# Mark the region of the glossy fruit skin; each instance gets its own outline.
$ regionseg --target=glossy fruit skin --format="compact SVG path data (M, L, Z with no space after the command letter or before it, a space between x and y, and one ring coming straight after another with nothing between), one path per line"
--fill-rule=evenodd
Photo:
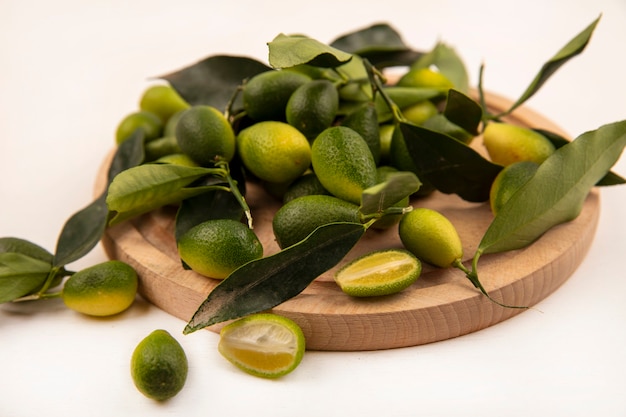
M284 248L292 245L304 239L318 227L333 222L359 222L359 207L346 201L330 195L307 195L292 200L281 207L274 216L272 226L279 247Z
M178 93L171 85L154 85L147 88L140 97L139 106L141 110L148 111L158 116L164 124L176 113L191 107Z
M307 82L296 89L290 97L286 106L286 119L288 123L296 128L311 140L331 125L335 118L339 107L339 96L336 88L330 81L321 79Z
M389 295L397 293L411 286L420 276L422 269L420 260L408 251L400 249L389 249L369 253L358 257L341 268L335 275L335 280L344 293L354 297L367 297ZM367 280L355 279L349 279L350 274L358 274L359 268L366 269L372 271ZM390 269L401 276L392 280Z
M178 251L181 259L186 266L198 273L205 276L218 279L226 278L230 273L245 263L261 258L263 254L263 247L255 233L241 222L228 219L219 219L215 220L208 220L193 227L183 234L178 241Z
M311 147L306 137L294 127L284 122L272 121L266 121L254 124L242 130L237 137L237 144L240 157L246 169L259 178L270 183L288 183L299 177L311 166Z
M443 268L449 267L457 260L461 259L463 255L463 249L461 240L453 224L441 212L426 208L416 208L404 215L399 224L399 234L404 247L421 260L435 266Z
M244 317L228 324L221 329L218 350L229 362L245 372L258 377L272 379L281 377L292 372L302 361L306 347L305 336L300 327L293 321L284 316L268 313L260 313Z
M520 161L512 164L506 167L497 175L492 184L490 191L490 207L494 215L497 215L500 209L510 198L520 188L534 175L540 165L531 161Z
M109 316L123 312L131 306L135 299L138 286L138 279L137 274L131 266L121 261L111 260L80 270L68 278L63 286L62 297L66 306L74 311L93 316Z
M483 133L483 141L486 148L492 161L503 166L508 166L515 162L524 161L530 161L540 164L552 154L556 149L549 139L537 132L525 127L504 123L497 123L493 122L488 124Z
M242 96L244 109L249 117L257 122L269 120L280 121L286 121L286 106L292 94L297 88L312 80L309 76L295 71L279 70L271 70L256 75L246 82L244 86Z
M178 121L176 128L176 139L181 150L202 166L209 166L219 161L229 162L235 155L235 134L230 124L224 115L217 109L211 106L203 105L198 105L185 110Z
M147 111L137 111L127 115L121 120L116 129L115 135L116 139L116 144L120 144L131 136L137 129L142 129L144 136L144 143L161 137L164 127L162 120L155 114Z
M312 147L312 167L318 178L324 187L335 196L355 204L360 204L362 191L376 184L376 164L367 144L361 136L352 129L344 126L333 126L323 131L314 141Z
M131 376L137 389L147 397L158 401L162 401L172 398L181 391L185 384L188 372L188 361L182 346L166 330L158 329L149 334L136 346L131 358Z

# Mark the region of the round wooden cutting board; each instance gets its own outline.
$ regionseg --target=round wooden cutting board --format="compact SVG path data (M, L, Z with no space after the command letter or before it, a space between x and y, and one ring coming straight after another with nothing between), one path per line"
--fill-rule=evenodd
M344 294L334 282L333 271L360 254L381 248L402 247L395 227L383 232L370 229L365 236L339 265L321 276L299 295L274 308L272 312L291 318L300 325L305 335L308 349L340 351L371 350L412 346L444 340L486 328L527 310L500 307L481 294L457 268L439 269L424 264L423 273L415 284L398 294L376 298L356 299ZM500 254L482 255L478 269L482 284L494 299L508 305L533 306L553 292L570 277L582 261L593 240L600 211L599 193L593 190L586 200L582 213L575 220L553 228L529 247ZM182 269L173 235L175 207L166 207L107 229L102 244L109 257L127 262L137 270L140 278L139 292L145 299L167 312L187 322L219 281ZM492 218L488 203L468 203L455 196L436 192L426 198L413 201L413 205L437 209L449 218L458 230L464 245L465 261L470 261ZM246 198L251 208L256 232L264 246L266 256L278 251L271 228L271 220L280 203L265 193L261 187L251 183ZM535 128L544 128L568 137L562 130L540 115L526 108L519 108L508 121ZM495 111L507 109L511 101L489 93L486 100ZM108 162L105 162L96 186L96 190L102 190ZM473 147L482 152L482 139L475 138ZM219 331L221 325L214 325L209 330Z

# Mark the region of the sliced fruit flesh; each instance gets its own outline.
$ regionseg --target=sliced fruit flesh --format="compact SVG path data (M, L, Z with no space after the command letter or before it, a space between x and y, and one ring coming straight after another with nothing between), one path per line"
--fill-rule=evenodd
M412 257L386 253L365 258L346 268L340 275L339 280L351 285L367 285L376 284L391 280L401 280L416 270L416 261Z
M283 326L273 323L250 323L250 324L233 329L222 336L220 347L223 353L242 364L252 368L270 371L276 371L291 366L298 351L298 342L297 337Z

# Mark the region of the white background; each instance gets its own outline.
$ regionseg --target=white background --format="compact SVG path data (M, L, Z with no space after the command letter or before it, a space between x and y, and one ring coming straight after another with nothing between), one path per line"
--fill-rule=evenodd
M289 1L215 1L105 0L4 0L0 4L0 236L20 236L53 250L60 227L70 215L91 201L93 183L103 155L113 147L115 126L122 117L133 110L150 77L173 71L207 56L220 53L251 56L266 62L268 41L279 33L302 33L327 42L344 33L382 21L392 24L411 46L428 50L440 39L454 46L465 60L475 84L480 63L486 63L485 88L512 98L518 97L543 63L602 12L602 19L587 50L562 68L527 105L548 117L573 136L626 117L626 2L622 0L430 1ZM626 187L602 189L602 213L594 244L577 272L557 291L538 306L543 313L530 311L480 332L430 345L385 351L345 353L308 352L297 370L283 379L271 381L248 376L227 363L217 352L218 335L207 331L182 336L185 323L140 300L130 310L112 319L91 319L68 310L58 301L0 306L0 416L235 416L246 415L265 416L626 416L626 279L624 272ZM168 330L180 341L188 355L190 369L186 387L178 396L162 405L143 397L134 387L128 371L131 352L139 341L156 327ZM99 247L71 267L75 270L106 259ZM623 157L614 169L626 176L626 161Z

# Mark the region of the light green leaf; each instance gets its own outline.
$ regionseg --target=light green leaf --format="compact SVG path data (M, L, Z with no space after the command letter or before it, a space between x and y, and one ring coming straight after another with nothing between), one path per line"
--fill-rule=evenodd
M381 213L386 209L390 207L419 190L421 183L414 173L405 171L399 171L388 176L387 180L363 191L362 196L360 211L362 215L367 215Z
M570 143L556 150L538 169L535 175L521 188L516 192L500 210L483 237L478 248L478 253L488 253L499 252L521 248L531 244L553 226L569 221L577 217L590 190L609 170L619 158L626 143L626 120L603 126L596 130L583 134Z
M130 218L153 210L166 205L177 203L186 198L198 195L211 189L222 188L213 185L192 187L193 183L201 178L222 171L217 169L198 167L193 167L171 164L145 164L128 169L118 174L110 184L106 201L109 211L116 213L109 224L113 225Z
M268 44L269 48L269 62L272 67L277 68L290 68L299 65L307 64L315 66L332 68L340 66L352 59L352 55L308 37L300 35L291 35L279 34Z

